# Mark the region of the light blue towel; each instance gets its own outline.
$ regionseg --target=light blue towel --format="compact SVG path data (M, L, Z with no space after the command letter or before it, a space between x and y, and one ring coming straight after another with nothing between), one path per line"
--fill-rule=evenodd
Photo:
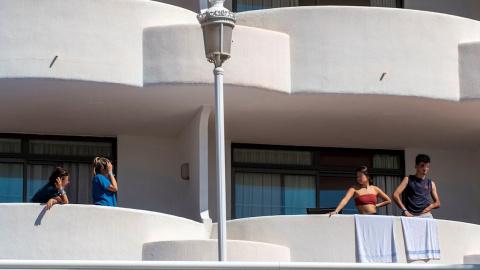
M394 216L363 215L355 215L357 254L358 262L367 263L393 263L397 261L394 232Z
M409 217L401 217L406 249L407 257L410 260L440 259L441 257L438 237L437 222L435 219L428 219Z

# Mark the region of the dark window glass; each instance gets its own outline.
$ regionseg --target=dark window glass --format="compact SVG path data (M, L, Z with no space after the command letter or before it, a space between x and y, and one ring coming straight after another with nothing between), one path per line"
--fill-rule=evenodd
M306 214L306 208L315 207L316 202L315 191L315 177L308 175L298 175L271 173L259 173L239 172L235 174L235 218L276 215L287 215Z
M240 12L254 10L285 7L306 6L328 5L345 6L364 6L402 8L402 0L233 0L233 8L235 12Z
M7 163L0 163L0 203L4 203L23 202L23 164Z
M45 185L50 180L48 180L51 173L56 166L53 164L44 165L43 163L38 165L28 165L27 170L28 177L27 178L27 197L26 202L30 202L31 199L39 189Z
M0 138L0 153L21 153L21 141L20 139L4 138Z
M392 194L401 181L403 174L403 151L309 147L250 145L232 144L232 152L233 212L235 218L276 215L306 214L306 208L335 208L344 197L351 186L356 184L356 169L361 166L369 167L375 185L382 189L386 194ZM393 205L379 209L379 214L400 215L399 208ZM352 198L343 209L343 214L354 214L359 213Z
M102 156L104 157L112 155L112 144L108 142L87 142L71 141L49 140L30 140L29 145L30 153L33 154L49 155L66 156Z
M353 185L356 184L356 180L353 176L351 177L320 177L320 186L318 191L319 195L320 203L319 208L335 208L338 204L344 197L346 195L346 191ZM359 210L357 210L353 199L351 199L343 209L343 214L357 214Z
M91 204L92 167L91 163L94 157L101 156L108 158L115 163L116 139L110 138L72 137L30 135L2 134L0 138L0 151L1 157L0 170L0 202L28 202L39 189L46 184L51 173L55 167L63 167L69 174L69 184L66 188L70 203Z
M301 151L281 150L259 149L233 149L233 156L234 162L241 163L268 164L298 165L311 165L312 161L313 153L310 151Z

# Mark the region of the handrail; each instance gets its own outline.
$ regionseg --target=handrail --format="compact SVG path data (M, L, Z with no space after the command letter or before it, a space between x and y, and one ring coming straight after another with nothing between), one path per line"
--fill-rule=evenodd
M395 269L399 270L428 269L480 269L480 265L464 264L419 264L397 263L329 263L301 262L220 262L182 261L103 261L81 260L0 260L0 269L334 269L338 270L359 269Z

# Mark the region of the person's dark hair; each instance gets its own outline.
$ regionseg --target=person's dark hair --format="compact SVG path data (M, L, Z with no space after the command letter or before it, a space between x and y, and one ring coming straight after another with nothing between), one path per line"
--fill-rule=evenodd
M56 167L52 172L50 177L49 178L49 185L54 186L55 186L56 180L59 177L63 180L65 177L69 175L67 171L64 169L60 167Z
M415 163L417 165L422 162L425 163L430 163L430 157L428 155L424 154L420 154L416 156Z
M372 178L368 169L366 166L362 166L357 169L357 172L361 172L368 178L369 184L369 185L373 185L373 178Z

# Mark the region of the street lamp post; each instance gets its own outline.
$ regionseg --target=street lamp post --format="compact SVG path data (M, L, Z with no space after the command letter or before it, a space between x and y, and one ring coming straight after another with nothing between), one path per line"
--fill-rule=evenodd
M232 40L232 32L237 18L236 14L223 7L224 0L209 0L212 5L207 11L196 16L202 26L206 58L209 62L214 63L215 67L213 72L215 79L216 132L217 172L217 193L218 215L218 249L219 261L227 261L226 230L226 206L225 183L225 152L224 129L223 72L222 63L229 58Z

